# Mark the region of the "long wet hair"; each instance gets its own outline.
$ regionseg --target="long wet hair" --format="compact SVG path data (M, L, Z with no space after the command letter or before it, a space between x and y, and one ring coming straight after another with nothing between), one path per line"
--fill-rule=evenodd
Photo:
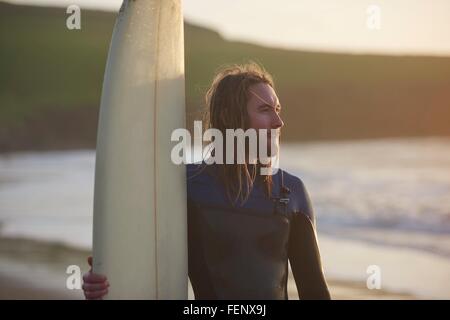
M207 128L214 128L220 130L224 138L223 144L224 148L223 153L224 159L226 154L226 129L243 129L245 132L249 127L250 121L247 109L247 104L250 97L249 92L249 88L254 85L260 83L264 83L269 85L274 89L274 84L272 76L259 65L255 61L241 65L237 64L223 67L219 69L214 78L210 87L207 91L205 97L205 111L203 115L203 120ZM227 196L234 207L239 199L242 205L248 198L255 182L261 166L271 166L271 163L264 165L258 162L257 164L249 164L246 160L244 164L221 164L218 171L219 179L222 183L226 191ZM261 178L267 196L270 196L272 191L272 175L263 175ZM212 155L214 155L214 150L212 150Z

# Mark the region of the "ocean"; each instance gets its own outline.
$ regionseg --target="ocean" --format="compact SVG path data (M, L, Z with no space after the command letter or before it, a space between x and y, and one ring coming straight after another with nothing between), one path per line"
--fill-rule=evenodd
M280 160L281 168L300 177L303 181L311 198L317 221L318 235L333 239L374 246L394 252L407 249L418 254L431 255L450 261L450 138L431 137L427 138L362 140L352 141L297 143L282 143ZM0 237L5 238L22 238L59 243L90 251L92 244L92 221L95 157L95 150L78 150L74 151L40 152L20 152L0 155ZM353 274L343 271L337 275L351 280ZM333 274L333 266L325 266Z

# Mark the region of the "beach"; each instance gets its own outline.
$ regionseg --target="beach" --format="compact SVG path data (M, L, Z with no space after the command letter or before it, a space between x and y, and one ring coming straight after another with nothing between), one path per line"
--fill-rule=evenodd
M56 300L84 299L83 295L81 290L70 290L65 286L69 274L66 273L68 265L79 265L83 273L88 271L86 257L91 254L87 251L71 248L66 246L33 240L19 239L9 239L1 238L0 243L0 291L0 299L15 300L19 299ZM378 290L369 290L366 286L364 281L346 281L327 277L330 291L333 299L343 300L354 299L358 300L375 299L418 299L414 295L382 289ZM288 282L288 293L290 301L298 299L297 289L291 273ZM192 289L189 285L189 299L194 299Z
M450 299L450 212L450 140L442 138L393 139L353 142L303 143L283 146L281 160L282 168L302 179L309 193L315 212L320 250L325 274L333 299ZM92 218L95 150L72 150L74 151L12 153L0 155L0 299L83 299L82 290L69 290L66 286L68 266L79 266L82 273L88 270L86 259L92 251ZM379 288L368 289L367 283L373 269L379 271ZM298 299L295 283L291 275L288 282L289 299ZM188 298L193 299L192 289Z

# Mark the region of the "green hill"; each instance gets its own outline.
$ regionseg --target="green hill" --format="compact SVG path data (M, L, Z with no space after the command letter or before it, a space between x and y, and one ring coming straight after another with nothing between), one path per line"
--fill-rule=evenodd
M224 40L218 33L186 23L185 27L186 81L186 95L189 123L199 116L199 111L203 106L203 95L216 69L223 64L254 60L263 64L274 76L282 105L286 125L282 138L289 140L352 139L397 136L450 135L450 57L403 57L322 53L283 50ZM97 116L104 70L115 14L111 13L82 10L82 30L68 30L65 25L67 15L64 8L49 8L12 5L0 2L0 150L95 147Z

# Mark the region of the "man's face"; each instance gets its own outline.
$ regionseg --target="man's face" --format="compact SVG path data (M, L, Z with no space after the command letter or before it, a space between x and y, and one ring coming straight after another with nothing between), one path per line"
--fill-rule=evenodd
M247 109L250 120L250 128L259 129L267 129L267 155L274 156L278 153L279 147L279 140L280 130L284 123L280 116L281 108L278 97L272 87L265 83L259 83L251 86L249 89L249 100L247 105ZM270 129L276 129L276 135L272 137ZM275 148L275 150L272 150L271 143L271 139Z

